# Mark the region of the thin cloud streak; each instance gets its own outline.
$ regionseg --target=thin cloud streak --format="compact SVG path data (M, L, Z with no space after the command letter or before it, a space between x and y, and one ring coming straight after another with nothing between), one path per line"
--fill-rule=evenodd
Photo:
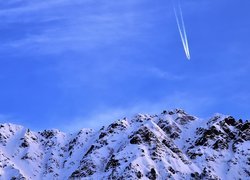
M49 23L37 33L30 33L23 37L9 42L5 42L1 43L0 49L4 50L10 48L21 50L26 50L26 52L32 51L34 53L60 53L63 51L67 51L72 50L77 51L88 50L90 49L108 45L130 38L143 38L142 30L149 29L151 25L150 22L138 23L141 22L142 16L141 12L128 11L122 12L116 12L110 13L108 9L109 8L113 9L104 4L99 13L92 12L91 7L88 9L82 10L79 14L78 9L85 5L81 5L75 12L70 12L69 15L62 15L61 12L50 13L32 16L33 12L38 8L36 13L41 12L43 5L34 5L19 9L7 10L7 12L12 12L8 15L2 10L0 14L5 15L7 19L13 17L12 11L19 13L23 16L23 12L27 11L31 14L27 17L34 21L44 21ZM59 4L64 1L58 1L51 4ZM54 11L54 9L49 5L47 6L52 9L48 11ZM18 22L20 19L13 18ZM84 1L84 3L88 3L90 1ZM52 26L57 23L57 27ZM53 23L49 24L51 20Z
M211 114L208 114L205 109L213 106L216 102L215 98L209 97L195 97L191 95L184 92L177 92L173 94L163 98L163 100L156 102L138 102L135 106L121 107L109 107L108 109L105 107L96 109L92 111L90 115L81 117L80 116L70 119L71 124L67 123L67 126L61 126L60 129L68 132L72 132L78 130L82 128L92 128L98 130L104 125L106 126L115 121L124 117L131 118L135 115L139 113L146 114L158 114L164 110L168 110L178 108L184 109L188 113L195 115L206 117L210 117L215 112L211 112Z

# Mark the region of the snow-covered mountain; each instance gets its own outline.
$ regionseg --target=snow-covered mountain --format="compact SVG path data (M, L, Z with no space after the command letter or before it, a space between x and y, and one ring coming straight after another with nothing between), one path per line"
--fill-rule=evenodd
M97 131L90 129L83 129L73 134L67 134L57 130L45 130L41 132L34 132L24 127L12 124L0 124L0 179L94 179L98 180L105 179L194 179L250 179L250 121L235 120L232 116L216 115L208 120L196 118L179 109L170 111L164 111L158 115L137 114L133 119L121 119Z

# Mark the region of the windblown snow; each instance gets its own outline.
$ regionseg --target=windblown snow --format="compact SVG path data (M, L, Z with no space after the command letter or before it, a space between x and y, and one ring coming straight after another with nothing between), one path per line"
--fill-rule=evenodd
M89 129L83 129L78 132L71 134L64 133L58 130L45 130L41 132L34 132L27 128L17 125L4 123L0 125L0 179L6 180L13 179L25 179L29 180L50 179L131 179L198 179L220 179L224 180L235 179L250 179L250 123L247 121L237 120L232 117L218 114L207 120L198 118L178 109L170 111L164 111L158 115L139 114L130 119L125 118L118 120L111 124L96 131Z

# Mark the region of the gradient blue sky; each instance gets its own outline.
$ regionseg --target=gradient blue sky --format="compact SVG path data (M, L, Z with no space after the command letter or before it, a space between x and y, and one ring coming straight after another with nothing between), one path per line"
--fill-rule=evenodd
M42 0L0 0L0 121L16 123L38 130L46 128L57 128L67 131L71 131L85 127L97 128L104 124L125 116L130 116L138 112L158 113L165 109L182 108L188 112L204 118L211 116L217 112L233 115L238 118L250 119L250 82L250 48L250 0L182 0L182 7L189 40L191 55L191 61L186 60L175 21L171 0Z

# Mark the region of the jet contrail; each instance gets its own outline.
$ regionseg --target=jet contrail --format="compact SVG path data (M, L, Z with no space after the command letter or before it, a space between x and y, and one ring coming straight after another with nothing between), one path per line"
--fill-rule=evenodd
M182 21L184 35L186 48L186 54L188 59L190 59L190 54L188 42L186 31L186 30L183 18L182 10L179 2L179 7L181 18L181 23Z
M181 7L180 2L181 1L177 0L178 2L178 9L176 9L174 1L171 2L173 2L173 6L176 20L178 28L182 42L184 49L187 59L189 59L190 61L191 56L190 58L190 53L189 49L187 36L186 33L185 26L183 18L182 10ZM177 11L179 13L179 17L177 13Z

